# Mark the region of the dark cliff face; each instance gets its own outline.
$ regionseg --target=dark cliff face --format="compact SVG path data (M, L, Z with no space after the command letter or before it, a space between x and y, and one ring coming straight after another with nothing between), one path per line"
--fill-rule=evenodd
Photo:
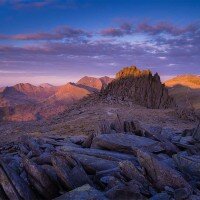
M147 70L142 71L135 67L136 66L130 66L132 67L128 67L124 68L116 74L116 79L109 84L106 88L101 91L101 96L106 97L110 96L120 100L131 101L140 105L144 106L148 108L168 108L174 105L173 99L168 95L168 91L162 83L161 84L160 78L158 74L152 75L151 71Z

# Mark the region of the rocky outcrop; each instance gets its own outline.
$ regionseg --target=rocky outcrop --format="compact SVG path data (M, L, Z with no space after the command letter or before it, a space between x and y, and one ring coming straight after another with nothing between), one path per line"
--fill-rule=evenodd
M138 67L133 66L124 68L116 74L116 76L115 80L110 83L101 93L102 98L113 99L115 99L123 101L130 101L146 107L149 108L166 108L170 107L174 105L173 100L168 94L168 92L164 85L161 83L160 78L158 74L152 75L151 71L147 70L142 71L137 68Z
M122 133L105 133L105 132L86 137L82 135L62 137L58 136L48 136L39 138L33 137L22 137L19 142L11 143L0 147L0 199L18 199L22 200L31 199L52 199L63 200L67 199L71 200L76 199L131 199L135 200L156 199L199 199L200 195L200 189L199 185L200 177L200 151L198 138L193 135L194 130L187 130L180 132L168 133L169 137L165 137L161 127L144 125L138 122L133 121L127 122L120 120ZM124 129L129 124L129 133ZM89 146L84 145L89 141Z

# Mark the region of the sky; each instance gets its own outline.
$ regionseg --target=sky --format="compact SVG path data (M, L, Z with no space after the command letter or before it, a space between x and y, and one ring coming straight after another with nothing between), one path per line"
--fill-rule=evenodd
M60 85L70 81L76 81L81 77L86 75L91 76L112 76L123 67L127 66L134 65L142 69L149 69L160 74L163 80L182 74L200 74L200 0L31 0L0 0L0 86L11 85L22 82L28 82L36 85L47 82L56 85Z

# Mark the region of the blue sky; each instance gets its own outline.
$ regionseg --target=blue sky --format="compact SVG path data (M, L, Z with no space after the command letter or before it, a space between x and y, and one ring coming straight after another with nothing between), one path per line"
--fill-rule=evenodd
M124 66L135 65L142 69L150 68L153 72L158 72L164 78L187 73L200 74L200 20L200 1L196 0L103 0L5 0L0 0L0 85L11 85L20 82L29 82L36 84L47 82L58 85L70 81L75 81L82 76L87 75L93 76L114 75L118 70Z

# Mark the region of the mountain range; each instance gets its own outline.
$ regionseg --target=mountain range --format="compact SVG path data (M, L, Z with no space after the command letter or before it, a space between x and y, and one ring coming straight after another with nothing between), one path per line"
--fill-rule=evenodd
M20 120L33 120L43 117L47 118L57 114L68 108L72 104L84 97L94 92L100 91L102 87L105 87L108 83L112 81L112 78L106 77L97 78L85 76L76 83L72 83L70 82L64 85L60 86L54 86L47 83L36 86L32 85L28 83L20 83L10 87L1 88L0 93L0 107L1 115L0 119L11 120L11 121Z
M184 75L176 77L161 84L160 78L158 74L152 74L152 72L148 70L140 70L134 66L124 68L118 72L114 78L106 77L108 76L98 78L86 76L75 83L70 82L60 86L54 86L47 83L36 86L26 83L20 83L10 87L0 88L0 120L11 121L25 121L45 119L55 116L69 109L75 103L82 99L86 102L87 101L94 103L97 101L102 101L127 103L136 104L149 108L163 109L173 107L178 104L179 105L187 107L192 106L196 109L200 109L200 77L193 75Z

